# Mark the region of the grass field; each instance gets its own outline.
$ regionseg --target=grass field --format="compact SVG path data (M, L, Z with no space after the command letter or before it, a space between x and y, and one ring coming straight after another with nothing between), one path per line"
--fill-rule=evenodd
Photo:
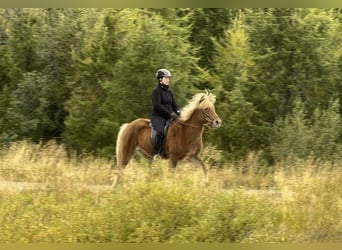
M90 156L80 158L68 156L63 148L52 142L46 145L37 145L26 142L20 142L0 150L0 222L1 226L0 243L29 242L153 242L318 242L342 242L342 222L341 217L342 205L341 188L342 178L341 171L342 163L338 164L296 160L278 165L267 171L259 164L257 155L251 154L243 161L224 165L220 170L213 166L210 172L210 183L207 187L201 184L202 174L199 168L185 164L180 165L175 173L170 173L167 168L167 162L162 160L155 162L151 165L142 160L132 162L116 188L110 189L111 162ZM210 152L214 157L216 152Z

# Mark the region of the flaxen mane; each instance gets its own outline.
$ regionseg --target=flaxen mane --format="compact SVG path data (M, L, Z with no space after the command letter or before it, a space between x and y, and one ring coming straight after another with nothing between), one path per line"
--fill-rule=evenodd
M187 121L191 116L193 112L197 109L204 109L207 107L212 108L214 105L216 100L216 96L210 93L202 94L204 93L199 93L195 95L194 95L192 99L189 102L182 110L181 115L179 119L182 121Z

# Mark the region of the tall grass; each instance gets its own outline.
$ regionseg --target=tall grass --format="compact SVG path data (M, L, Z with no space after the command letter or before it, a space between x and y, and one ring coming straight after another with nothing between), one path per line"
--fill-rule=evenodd
M39 183L49 185L56 185L58 184L64 189L75 184L103 184L108 182L108 176L111 163L105 160L99 158L95 158L91 156L81 158L73 157L68 157L66 152L62 145L52 142L45 144L34 144L23 141L25 142L14 143L9 147L1 150L0 155L0 180L23 182L28 182Z
M174 174L168 171L166 162L161 160L150 165L144 161L133 161L126 171L118 186L114 189L110 189L110 161L92 157L67 157L63 147L52 142L44 145L37 145L25 142L19 142L1 150L0 155L0 222L1 226L0 243L11 242L342 242L341 205L341 165L334 165L306 160L291 162L291 167L283 163L268 171L260 165L257 154L250 154L245 161L224 165L222 169L213 169L210 173L211 182L208 187L201 184L202 174L200 169L191 165L181 164ZM25 188L19 189L10 183L25 184Z

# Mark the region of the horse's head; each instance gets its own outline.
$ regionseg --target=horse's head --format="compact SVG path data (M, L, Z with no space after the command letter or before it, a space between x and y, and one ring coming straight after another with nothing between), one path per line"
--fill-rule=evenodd
M214 106L216 99L215 95L207 92L206 94L201 93L194 95L193 98L189 101L188 105L183 108L181 115L180 120L184 122L187 122L195 117L197 122L200 126L204 125L209 126L213 128L217 128L221 126L222 122L221 120L215 111L215 106Z
M221 126L222 122L222 121L217 114L215 110L215 106L214 106L216 99L216 97L210 93L211 94L207 93L206 94L202 94L199 100L198 110L199 109L200 110L203 121L205 125L213 128L217 128Z

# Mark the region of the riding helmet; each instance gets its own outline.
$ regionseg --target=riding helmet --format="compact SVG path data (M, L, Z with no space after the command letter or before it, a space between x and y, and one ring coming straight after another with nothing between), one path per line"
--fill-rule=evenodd
M164 69L158 69L156 73L156 78L159 79L163 77L171 77L171 72L169 70L162 68Z

